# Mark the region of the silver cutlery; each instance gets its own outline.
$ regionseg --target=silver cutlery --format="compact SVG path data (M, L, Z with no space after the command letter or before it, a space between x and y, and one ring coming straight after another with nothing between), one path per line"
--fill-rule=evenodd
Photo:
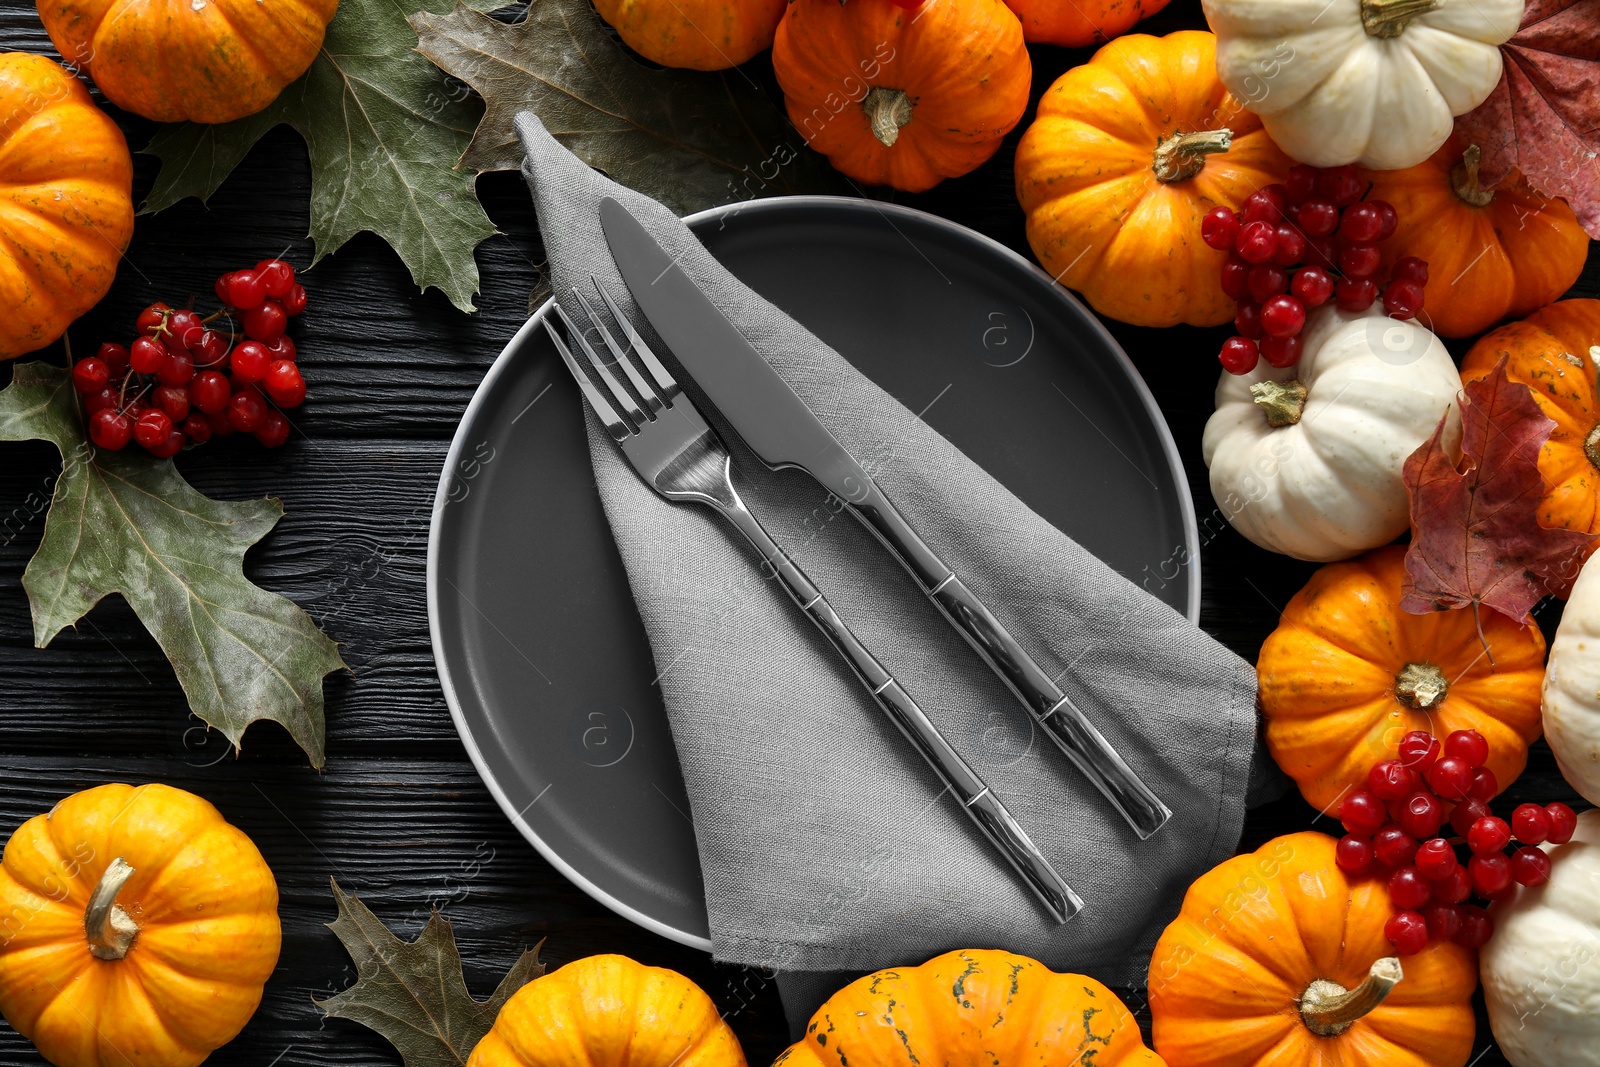
M922 589L1020 701L1044 731L1144 840L1171 818L1171 811L1139 778L1091 722L996 617L922 539L858 463L639 222L618 201L606 197L598 210L613 257L638 306L681 364L747 444L770 468L799 467L848 504L854 514L889 548Z
M660 495L672 501L705 504L730 521L770 565L790 597L825 634L881 708L955 796L967 815L1000 851L1057 922L1065 922L1082 907L1082 902L1042 855L995 793L952 747L918 705L858 639L797 564L784 553L742 501L731 480L731 459L727 448L598 281L595 286L627 344L623 345L579 289L572 293L610 358L603 358L589 341L591 334L555 302L553 309L564 329L557 329L547 316L545 328L588 403L639 475Z

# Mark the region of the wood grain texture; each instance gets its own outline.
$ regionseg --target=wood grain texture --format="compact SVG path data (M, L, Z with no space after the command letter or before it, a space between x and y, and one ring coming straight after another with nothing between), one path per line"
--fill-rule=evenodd
M171 670L124 603L112 597L46 650L34 649L20 576L42 532L44 501L58 464L47 445L6 445L0 465L0 837L70 792L107 781L164 781L206 795L259 844L281 883L286 946L259 1015L213 1062L243 1067L394 1064L399 1061L377 1036L341 1020L323 1023L309 999L345 987L354 974L326 923L335 915L327 879L336 877L406 936L414 936L434 903L453 920L473 990L484 996L519 951L545 937L549 964L610 950L689 973L727 1010L754 1066L769 1063L788 1038L775 992L763 975L727 967L629 925L571 886L510 828L467 761L444 704L431 656L423 582L428 516L447 443L483 372L526 315L541 256L530 203L517 175L481 178L480 195L501 233L479 249L484 286L476 316L459 315L437 293L417 294L389 248L363 235L308 275L314 306L294 330L311 390L291 444L275 454L224 440L178 461L200 490L219 497L282 496L289 514L247 559L247 570L259 583L296 599L342 646L353 672L328 679L328 769L315 774L279 728L254 726L237 758L187 712ZM126 337L135 311L154 300L208 294L216 273L277 253L309 263L306 153L297 136L283 128L267 136L206 207L191 201L141 220L113 293L71 333L79 346ZM1214 516L1199 448L1222 330L1148 330L1107 323L1151 385L1179 443L1201 519L1204 571L1202 626L1252 661L1281 609L1314 568L1256 550ZM920 196L896 199L964 223L1028 254L1010 177L1017 131L985 168ZM1328 821L1294 797L1252 813L1242 846ZM52 52L30 3L0 0L0 49ZM1542 743L1511 799L1571 796ZM1090 51L1034 48L1034 96ZM1139 30L1161 33L1200 25L1197 0L1180 0ZM0 1067L41 1064L30 1044L0 1024ZM136 150L148 141L153 124L116 112ZM1575 295L1600 295L1600 258L1593 257ZM150 187L155 161L138 156L136 197ZM1123 991L1147 1026L1142 993ZM758 59L751 72L772 88L770 68ZM1491 1049L1477 1063L1487 1067L1505 1062ZM1477 1048L1491 1045L1482 1024Z

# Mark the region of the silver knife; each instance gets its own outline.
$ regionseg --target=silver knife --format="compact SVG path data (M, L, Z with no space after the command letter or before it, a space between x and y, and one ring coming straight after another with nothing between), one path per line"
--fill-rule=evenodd
M610 250L627 287L651 325L752 451L773 469L798 467L849 504L853 513L891 550L927 595L1019 699L1036 722L1144 840L1170 819L1171 810L1143 783L1110 744L950 567L923 541L868 474L649 233L618 201L605 197L598 210Z

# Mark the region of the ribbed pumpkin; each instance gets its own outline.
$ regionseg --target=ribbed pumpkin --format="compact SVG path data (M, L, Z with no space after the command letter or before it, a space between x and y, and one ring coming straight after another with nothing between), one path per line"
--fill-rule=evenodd
M1169 0L1014 0L1005 0L1021 21L1027 42L1083 47L1106 42L1123 34L1139 21L1162 10Z
M1424 162L1404 170L1368 172L1373 185L1370 197L1393 203L1400 221L1394 236L1382 243L1386 266L1402 256L1418 256L1430 265L1423 319L1441 336L1464 337L1477 334L1510 316L1524 316L1560 298L1582 274L1590 239L1565 201L1536 194L1515 172L1494 188L1484 188L1478 178L1480 148L1451 142Z
M132 162L125 138L114 122L96 107L84 85L49 58L23 53L0 54L0 231L6 238L0 249L0 359L10 359L49 345L109 290L133 229Z
M472 1051L467 1067L746 1067L738 1041L710 998L690 980L672 970L646 966L620 955L596 955L572 962L523 986L502 1008L491 1030Z
M858 181L915 192L927 189L946 178L966 174L990 158L1026 110L1032 69L1018 19L998 0L927 0L913 11L891 0L793 0L778 29L772 59L790 119L812 148L826 155L835 168Z
M1597 395L1596 375L1600 362L1600 299L1572 299L1552 304L1518 322L1508 324L1481 338L1462 359L1461 374L1464 382L1487 376L1504 357L1510 379L1529 385L1542 411L1557 424L1538 459L1546 493L1537 510L1542 525L1600 534L1600 399Z
M1382 930L1393 910L1382 879L1350 880L1335 864L1335 839L1316 832L1302 832L1272 840L1254 853L1230 858L1189 886L1179 915L1160 937L1151 960L1148 981L1155 1049L1172 1067L1461 1067L1469 1061L1475 1028L1471 996L1478 978L1474 953L1451 942L1434 942L1418 954L1396 960Z
M281 939L276 882L255 845L207 801L171 786L110 784L75 794L23 824L8 841L0 865L0 1012L57 1067L190 1067L233 1038L253 1014L278 957Z
M801 1040L780 1055L773 1067L915 1067L919 1065L967 1065L987 1067L1064 1067L1081 1064L1097 1067L1162 1067L1162 1060L1144 1045L1134 1016L1107 987L1087 976L1058 973L1029 958L1000 950L968 949L946 953L918 966L889 968L864 977L838 991L814 1013Z
M58 51L71 64L88 72L105 96L119 107L157 121L226 122L261 111L308 68L321 47L326 28L336 12L339 0L37 0L39 14Z
M717 71L736 66L772 46L777 27L786 10L788 0L595 0L596 11L617 30L623 41L646 58L667 67Z
M1539 737L1545 641L1537 626L1522 626L1486 609L1481 614L1482 631L1491 655L1485 655L1472 610L1457 610L1415 615L1401 609L1405 547L1390 545L1355 559L1321 567L1285 607L1279 624L1262 646L1257 665L1266 743L1272 756L1312 805L1328 811L1346 791L1365 781L1372 763L1395 756L1404 733L1424 728L1441 738L1458 729L1476 729L1490 742L1488 765L1504 788L1525 768L1527 747Z
M1016 191L1026 215L1028 241L1043 267L1106 316L1141 326L1217 325L1234 318L1236 304L1221 291L1218 275L1227 254L1207 247L1199 236L1202 216L1218 205L1237 210L1255 189L1284 179L1290 163L1216 77L1214 36L1201 31L1182 31L1162 38L1132 34L1110 42L1085 64L1067 70L1043 96L1036 119L1019 144L1015 164Z

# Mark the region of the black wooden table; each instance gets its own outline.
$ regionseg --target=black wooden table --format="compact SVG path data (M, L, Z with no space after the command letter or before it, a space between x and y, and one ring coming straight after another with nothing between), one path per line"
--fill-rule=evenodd
M225 439L176 460L199 490L220 498L282 497L288 515L246 561L252 580L299 602L337 642L353 672L327 679L328 761L318 774L277 726L254 726L238 756L189 713L170 666L123 601L112 597L44 650L35 649L20 577L41 536L46 501L60 462L45 443L0 444L0 838L71 792L110 781L170 783L207 797L259 845L280 883L283 954L256 1018L213 1062L232 1065L396 1064L399 1058L377 1035L340 1020L324 1021L310 1000L348 986L354 971L332 932L331 875L410 939L436 905L453 921L472 990L482 997L522 950L547 937L544 958L552 966L596 952L618 952L689 974L726 1010L754 1066L768 1063L788 1040L775 990L762 974L725 966L629 924L575 889L512 830L469 764L444 704L431 653L423 585L430 507L450 436L485 370L527 315L541 257L526 189L515 174L483 177L479 194L501 233L478 249L483 286L476 315L461 315L436 293L419 295L389 247L363 234L308 275L313 307L293 328L310 390L289 445L276 451ZM274 254L307 264L309 165L299 137L283 127L266 137L205 207L192 200L140 221L111 295L71 331L79 347L126 337L139 307L208 293L217 274ZM1313 567L1256 549L1220 522L1203 523L1203 627L1250 660ZM1147 330L1107 322L1147 379L1176 436L1202 520L1214 509L1198 447L1225 330ZM1011 191L1011 156L1019 130L991 162L973 174L900 201L964 223L1026 254L1021 214ZM30 3L0 3L0 49L55 54ZM1312 825L1317 814L1296 797L1251 814L1243 846ZM1571 797L1542 742L1508 799ZM1035 96L1088 51L1034 48ZM1140 29L1158 34L1202 25L1197 0L1181 0ZM0 1023L0 1066L43 1063L30 1044ZM113 110L136 150L148 142L154 124ZM147 193L156 169L154 158L136 155L135 200ZM1574 295L1600 295L1600 261L1594 256ZM1147 1026L1141 990L1123 991ZM36 357L64 361L59 344ZM1491 1044L1486 1024L1480 1024L1479 1049ZM1558 606L1539 614L1552 629ZM1505 1062L1489 1050L1480 1067Z

